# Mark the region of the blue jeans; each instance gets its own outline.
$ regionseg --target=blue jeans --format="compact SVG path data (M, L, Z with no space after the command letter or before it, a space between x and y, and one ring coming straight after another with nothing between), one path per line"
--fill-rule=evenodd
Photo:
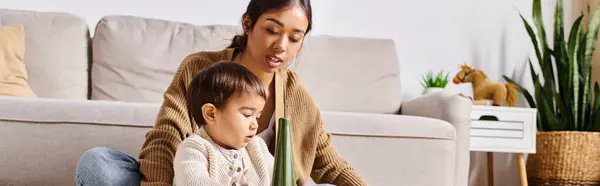
M140 185L141 175L139 172L139 164L137 160L125 153L116 150L103 147L95 147L85 152L80 158L77 165L75 173L75 182L77 186L91 185L95 186L114 185L120 185L135 186ZM313 186L334 186L330 184L307 184Z
M90 185L132 185L130 186L140 185L141 175L139 172L139 164L136 159L123 152L103 147L96 147L85 152L79 159L75 172L75 182L77 186Z

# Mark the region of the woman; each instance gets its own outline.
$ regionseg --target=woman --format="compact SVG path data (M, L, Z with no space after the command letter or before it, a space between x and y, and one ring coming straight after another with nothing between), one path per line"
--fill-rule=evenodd
M155 125L148 133L140 155L139 174L136 160L123 153L104 148L92 149L82 156L77 168L76 179L79 185L97 181L107 181L109 185L128 185L141 182L142 185L171 185L173 180L173 160L176 150L183 139L199 128L190 121L184 95L187 87L195 74L205 67L221 61L233 61L244 66L257 75L266 88L267 101L259 119L258 135L267 142L272 154L275 141L275 119L281 117L291 118L295 172L299 182L331 183L337 185L368 185L346 162L334 149L329 135L324 130L319 111L313 101L299 82L298 76L293 72L286 69L292 58L297 55L302 45L304 38L312 27L312 12L309 0L251 0L242 18L243 35L234 37L231 45L226 50L211 52L200 52L189 55L184 59L164 95L164 101Z

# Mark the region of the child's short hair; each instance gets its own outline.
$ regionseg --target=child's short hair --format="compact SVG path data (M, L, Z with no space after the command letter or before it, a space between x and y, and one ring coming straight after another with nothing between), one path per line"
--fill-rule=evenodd
M253 73L243 66L231 61L224 61L212 65L200 71L193 79L186 92L186 100L189 114L191 118L196 122L199 127L206 123L202 115L202 111L201 109L204 104L209 103L220 109L223 108L233 94L243 92L260 95L259 96L266 100L266 96L265 89L258 77Z

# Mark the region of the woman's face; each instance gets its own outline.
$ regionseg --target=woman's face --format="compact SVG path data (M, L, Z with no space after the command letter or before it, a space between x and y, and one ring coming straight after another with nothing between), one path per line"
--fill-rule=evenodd
M272 73L278 69L287 67L293 57L297 54L301 47L309 23L307 18L303 9L299 7L293 6L288 8L263 13L258 19L254 27L247 31L248 36L247 49L249 59L253 68L257 68L265 72ZM245 17L244 25L250 25L250 19Z

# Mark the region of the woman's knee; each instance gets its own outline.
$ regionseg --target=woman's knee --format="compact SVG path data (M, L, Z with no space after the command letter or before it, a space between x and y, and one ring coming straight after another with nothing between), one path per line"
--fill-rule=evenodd
M92 163L96 162L103 157L105 157L110 153L111 149L104 147L95 147L91 149L90 149L83 153L78 162L78 166L81 163Z
M140 177L138 169L138 164L136 160L128 155L122 152L104 147L95 147L85 152L79 159L75 172L75 180L78 185L88 185L86 184L97 185L125 184L129 185L139 183Z

